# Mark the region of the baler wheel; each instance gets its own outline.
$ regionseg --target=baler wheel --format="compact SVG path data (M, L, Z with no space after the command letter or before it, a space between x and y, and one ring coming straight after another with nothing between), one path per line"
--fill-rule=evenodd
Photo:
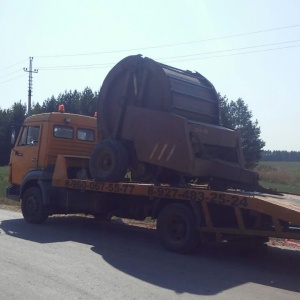
M126 150L122 144L118 141L111 139L107 139L99 142L95 147L90 158L89 164L90 172L93 178L98 181L117 182L123 180L128 168L128 155Z

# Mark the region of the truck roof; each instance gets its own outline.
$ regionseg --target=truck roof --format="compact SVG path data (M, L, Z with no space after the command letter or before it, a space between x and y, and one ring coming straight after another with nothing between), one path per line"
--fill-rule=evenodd
M82 124L93 127L97 126L96 125L96 118L77 114L67 113L53 112L49 112L51 113L44 113L30 116L25 119L24 123L33 122L47 122L51 121L56 122L61 122L65 123L67 118L68 119L69 119L71 123L75 125Z

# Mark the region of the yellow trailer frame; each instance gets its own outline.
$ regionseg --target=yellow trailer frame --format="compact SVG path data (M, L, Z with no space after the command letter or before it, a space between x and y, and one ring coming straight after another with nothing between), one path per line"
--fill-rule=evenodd
M198 227L201 233L207 232L216 234L217 239L224 234L244 236L251 236L272 237L288 239L300 239L300 195L287 194L275 195L254 192L232 191L223 192L211 190L199 185L190 185L187 187L177 187L166 185L161 185L157 186L152 184L125 182L112 183L106 182L97 182L93 180L68 179L67 174L67 167L73 164L78 166L79 160L82 167L86 167L88 163L88 157L68 156L59 155L57 161L55 170L53 176L52 185L55 187L85 191L120 194L131 196L141 196L141 200L145 197L154 201L158 199L171 199L177 201L189 201L192 205L199 204L202 209L205 226ZM218 227L213 224L209 207L210 204L233 207L238 226L234 228L226 227ZM259 222L252 229L247 228L243 215L243 210L250 210L258 216L257 221L264 215L270 216L273 225L266 229L261 227Z

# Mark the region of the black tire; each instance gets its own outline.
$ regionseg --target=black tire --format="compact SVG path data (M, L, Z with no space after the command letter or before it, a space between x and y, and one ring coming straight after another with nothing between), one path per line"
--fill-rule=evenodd
M26 190L23 195L21 204L21 208L24 219L29 223L36 224L40 224L44 222L45 222L48 217L48 215L46 212L45 207L43 203L42 193L39 187L31 187Z
M90 172L93 178L98 181L117 182L123 180L128 168L128 155L126 150L123 145L119 142L111 139L107 139L99 142L95 147L90 158L89 164Z
M196 228L195 216L190 208L185 205L178 203L170 204L163 208L158 217L157 224L157 229L159 237L164 247L170 251L180 253L188 253L192 252L196 250L200 243L200 237L199 233Z

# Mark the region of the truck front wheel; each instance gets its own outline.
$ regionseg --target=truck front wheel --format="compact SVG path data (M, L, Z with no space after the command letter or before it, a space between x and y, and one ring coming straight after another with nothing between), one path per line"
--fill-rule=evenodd
M21 204L21 208L24 219L29 223L35 224L39 224L44 222L48 218L48 214L46 213L44 204L43 203L42 193L39 187L31 187L26 190L23 195Z
M185 205L178 203L170 204L163 208L158 217L157 224L157 229L159 237L164 247L170 251L180 253L188 253L194 251L200 243L200 237L198 232L197 232L195 216L190 208Z

